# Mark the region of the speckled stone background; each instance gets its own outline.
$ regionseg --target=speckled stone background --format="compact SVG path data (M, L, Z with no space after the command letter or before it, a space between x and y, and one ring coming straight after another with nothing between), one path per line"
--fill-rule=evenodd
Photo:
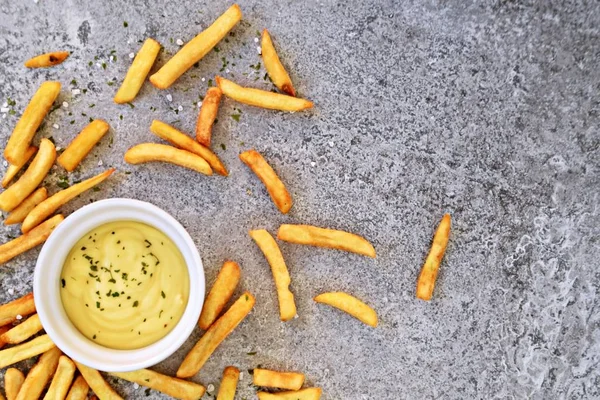
M238 291L249 290L257 296L257 307L218 349L194 380L217 388L224 366L237 365L243 372L238 399L256 398L247 369L262 367L306 372L307 384L323 387L323 399L600 399L600 209L600 5L596 2L564 1L346 1L240 1L245 18L230 37L168 90L160 91L146 83L132 108L113 104L112 98L142 40L152 36L165 46L157 67L178 49L177 40L187 41L208 25L231 3L199 1L128 1L27 0L0 2L0 102L15 101L0 118L0 145L4 146L21 112L42 80L60 80L64 86L58 102L69 104L50 113L38 137L51 137L63 148L91 117L107 119L113 129L70 178L71 182L113 165L120 171L96 192L87 193L63 208L66 214L89 202L110 197L130 197L151 202L170 212L189 230L202 255L209 285L226 258L240 262L244 277ZM121 158L127 148L143 141L161 142L147 129L155 117L191 133L195 125L199 97L218 73L250 86L271 89L257 53L255 38L267 26L300 94L316 102L314 110L294 114L262 110L224 99L214 133L214 148L230 169L230 178L208 177L167 164L126 165ZM279 321L273 281L266 261L246 233L251 228L265 228L274 233L281 222L307 223L355 231L373 242L379 254L376 260L342 252L280 243L291 274L299 318L285 324ZM414 299L415 282L436 225L444 212L453 213L453 232L432 302L428 303ZM295 202L289 216L280 215L257 178L238 160L238 153L252 147L263 153L289 187ZM332 290L348 291L376 308L381 325L374 330L338 311L312 302L313 295ZM0 273L0 302L30 291L37 249L4 264ZM73 53L63 65L45 70L26 70L21 63L35 54L61 48ZM124 398L161 399L161 394L111 379ZM200 334L197 330L182 349L155 369L172 374ZM52 193L64 172L57 166L45 184ZM0 229L2 243L18 233L17 227Z

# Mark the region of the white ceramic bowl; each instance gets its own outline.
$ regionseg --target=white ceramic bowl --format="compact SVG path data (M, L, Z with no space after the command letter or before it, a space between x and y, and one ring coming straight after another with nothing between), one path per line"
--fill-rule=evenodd
M152 204L132 199L109 199L96 202L83 207L70 215L54 230L44 245L38 258L35 270L33 287L36 309L46 333L63 352L74 360L88 366L102 371L117 372L130 371L148 367L159 363L174 353L185 341L194 329L202 309L205 292L205 280L202 262L194 243L187 231L170 215ZM181 252L187 264L190 284L189 300L183 315L178 323L165 337L150 345L139 349L129 350L119 350L107 348L88 339L76 329L69 319L63 307L60 294L60 275L65 260L72 247L85 234L96 227L109 222L124 220L137 221L150 225L160 230L174 242Z

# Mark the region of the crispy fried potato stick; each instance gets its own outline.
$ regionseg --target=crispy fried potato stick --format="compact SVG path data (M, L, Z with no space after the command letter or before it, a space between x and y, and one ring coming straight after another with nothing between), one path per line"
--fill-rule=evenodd
M307 225L298 225L282 224L279 229L277 238L288 242L343 250L360 254L375 258L376 254L374 247L365 239L360 236L347 232L338 230L328 229Z
M24 221L29 212L35 208L38 204L47 199L47 190L45 187L41 187L32 193L15 208L10 213L5 220L4 224L7 225L16 224Z
M17 344L22 342L28 339L43 329L42 325L39 318L38 314L34 314L26 320L8 331L0 336L0 340L10 344Z
M92 390L100 399L105 400L123 400L108 384L97 370L86 366L80 363L75 361L75 363L79 371L84 378L87 383Z
M378 324L378 318L376 312L369 306L355 297L343 292L331 292L329 293L324 293L319 295L314 298L315 302L329 305L339 309L347 313L368 325L376 328Z
M151 84L160 89L166 89L184 73L216 46L217 43L224 38L231 29L240 21L242 14L239 5L235 4L216 19L214 23L190 41L182 48L157 72L150 77Z
M296 391L290 391L274 393L262 392L257 393L259 400L319 400L321 396L322 389L318 388L307 388Z
M267 29L264 29L262 34L261 45L261 54L267 71L272 81L280 90L289 95L295 97L296 93L289 75L282 64L274 47L269 33Z
M69 52L65 51L58 51L56 52L51 52L36 56L28 60L24 63L25 67L30 68L42 68L54 66L60 64L69 56Z
M89 390L89 386L83 377L83 376L79 375L75 380L72 385L67 395L66 400L87 400Z
M49 388L43 400L64 400L71 385L76 368L75 364L66 356L62 355L59 359L57 368Z
M109 177L116 169L111 168L102 173L79 183L73 185L66 189L59 191L36 206L27 216L23 222L22 227L22 232L27 233L43 221L59 208L66 203L77 196L99 184Z
M25 317L36 312L34 300L33 293L28 294L23 296L6 304L0 305L0 326L10 324L17 320L17 316Z
M2 193L0 195L0 209L7 212L11 211L33 192L46 176L48 172L53 164L56 157L56 151L53 143L46 139L42 139L40 145L40 149L27 169L17 182L12 185Z
M0 350L0 368L3 368L9 365L11 365L23 360L30 358L54 348L56 347L48 335L41 335L30 341L12 347L4 350Z
M262 155L255 150L249 150L240 154L239 157L258 177L263 183L267 189L270 195L272 200L280 211L285 214L289 211L292 206L292 199L285 186L273 169L262 156Z
M299 111L314 107L311 101L290 96L263 90L243 87L233 82L219 76L216 79L218 86L225 95L239 102L250 105L264 108L285 111Z
M55 372L61 355L61 352L56 346L43 354L39 359L35 366L30 370L25 379L17 396L16 400L23 400L38 399Z
M182 378L190 377L196 374L206 362L210 356L223 340L233 331L252 309L255 303L255 299L250 292L245 292L205 333L185 357L177 372L177 377Z
M14 178L24 165L16 165L10 164L7 169L1 183L2 187L4 188L8 187L13 178ZM38 150L38 148L34 146L30 146L27 150L25 155L26 161L25 159L25 164L31 159Z
M11 325L7 325L3 326L0 326L0 336L9 331L12 327ZM0 339L0 348L4 347L7 343L4 341Z
M293 294L289 289L291 279L281 252L276 242L269 232L263 229L249 231L249 234L258 246L265 256L271 268L278 296L280 312L280 319L283 321L289 321L296 315L297 311Z
M34 95L14 129L5 148L4 155L5 159L11 164L16 165L25 165L27 152L30 146L31 141L36 132L58 95L60 91L61 86L59 82L43 82Z
M114 98L115 103L121 104L130 102L134 100L142 86L156 59L159 53L161 46L158 42L149 38L145 40L145 41L130 67L122 84Z
M227 171L220 160L211 150L195 141L189 136L173 127L159 120L153 120L150 128L151 132L175 146L200 156L207 161L211 168L219 174L225 176L229 175Z
M423 300L429 301L432 296L436 281L441 261L445 253L449 238L451 226L451 218L450 214L445 214L442 219L435 233L430 251L423 266L417 282L416 297Z
M217 318L231 297L240 279L241 272L238 264L232 261L226 261L223 265L205 301L198 324L201 329L207 330Z
M22 385L25 379L25 376L22 372L15 368L8 368L5 374L5 389L7 400L15 400Z
M93 120L80 132L57 159L57 163L71 173L108 131L110 127L108 123L102 120Z
M201 398L205 392L205 387L199 384L168 376L146 369L129 372L115 372L109 374L120 378L145 386L166 394L172 397L183 400L196 400Z
M212 130L212 127L217 115L222 94L221 90L217 87L210 87L207 91L201 106L198 116L196 127L196 139L202 146L210 147Z
M240 373L239 369L233 366L229 366L224 369L222 378L216 400L234 400Z
M166 162L181 166L201 173L207 175L212 175L212 169L205 159L193 153L170 146L166 145L151 143L142 143L131 148L125 153L124 160L128 163L133 164L137 164L156 161Z
M303 385L305 378L304 374L296 372L281 372L264 369L255 368L253 372L253 384L257 386L279 388L293 390L299 390Z
M42 243L47 239L57 225L64 220L63 216L59 214L42 223L27 233L0 246L0 264L2 264L22 253L33 248Z

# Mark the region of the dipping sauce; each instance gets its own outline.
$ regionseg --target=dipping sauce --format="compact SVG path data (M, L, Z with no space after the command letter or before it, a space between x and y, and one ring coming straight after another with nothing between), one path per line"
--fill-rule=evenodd
M83 335L101 345L114 349L137 349L151 344L161 339L173 329L182 316L187 305L190 287L188 271L184 258L175 244L164 233L146 224L133 221L118 221L102 225L89 232L77 242L68 255L61 273L61 300L69 319Z

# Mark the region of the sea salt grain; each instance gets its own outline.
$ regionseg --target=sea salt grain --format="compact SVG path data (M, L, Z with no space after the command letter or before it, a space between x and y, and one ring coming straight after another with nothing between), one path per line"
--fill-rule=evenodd
M55 123L55 124L52 125L54 129L59 129L59 125Z
M9 112L11 110L7 107L2 107L1 109L0 107L0 112L5 113Z
M258 43L259 41L259 39L255 37L254 40L255 43Z
M262 54L262 50L260 46L259 46L255 49L257 49L258 54Z
M12 288L8 289L7 291L9 295L13 295L14 293L14 289Z
M139 389L140 385L136 383L135 384L134 382L133 387L135 390Z
M209 384L207 387L207 391L208 393L212 393L213 392L215 388L213 384Z
M172 100L172 96L173 95L169 94L167 96L166 94L166 98L170 103Z
M3 161L3 165L4 167L8 167L8 161L4 160Z
M72 92L73 95L79 95L81 93L80 89L73 89Z
M102 166L103 165L103 161L101 160L98 161L98 166Z
M23 317L20 315L16 315L16 319L19 320L21 320Z
M135 53L132 52L129 54L129 58L133 59L135 57Z
M315 163L314 161L310 163L312 167L315 167L316 165L316 161Z
M178 111L182 111L183 109L183 108L180 104L178 107Z
M202 78L201 81L204 82L205 80L205 78Z
M334 147L334 142L332 141L330 141L329 144L330 147Z
M5 101L2 105L3 108L8 107L8 103L6 102Z
M69 103L65 101L65 102L62 103L62 105L64 108L68 108L69 107Z
M181 46L185 43L180 39L177 39L176 42L177 45Z

